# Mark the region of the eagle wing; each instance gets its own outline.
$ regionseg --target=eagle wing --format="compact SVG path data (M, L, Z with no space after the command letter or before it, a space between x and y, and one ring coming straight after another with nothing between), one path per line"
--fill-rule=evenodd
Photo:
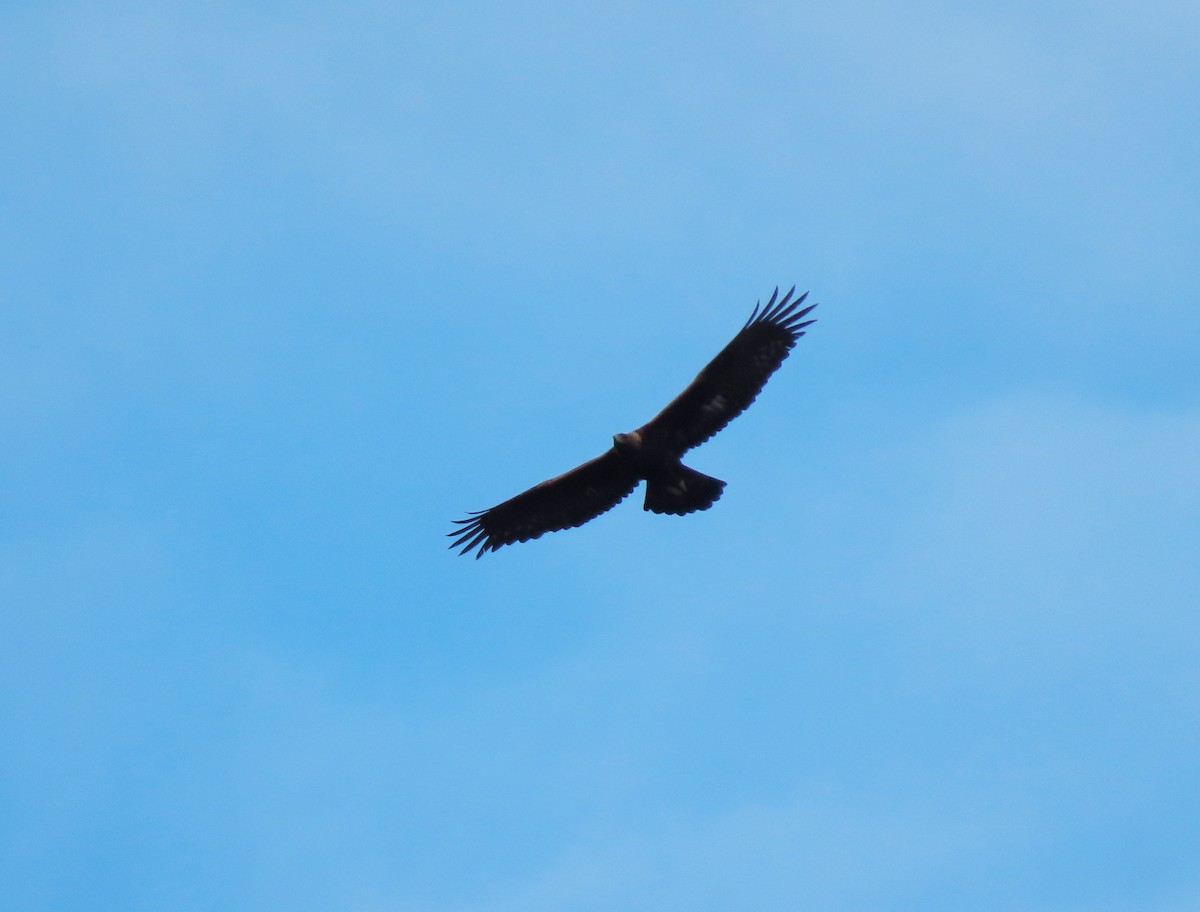
M807 326L816 320L802 320L816 305L799 309L808 292L793 300L794 286L780 301L776 289L765 308L756 306L748 321L735 337L696 377L686 389L640 430L644 440L666 448L679 456L709 439L750 406L775 370L780 366Z
M490 509L473 513L464 519L453 521L461 527L448 534L455 538L450 548L462 546L461 555L478 548L476 558L505 545L537 538L545 533L579 526L609 510L631 493L638 483L639 477L613 447L607 452L557 477L541 482L528 490Z

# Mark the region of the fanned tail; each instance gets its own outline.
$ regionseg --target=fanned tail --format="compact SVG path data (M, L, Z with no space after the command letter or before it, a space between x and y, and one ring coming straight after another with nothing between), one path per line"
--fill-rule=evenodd
M710 508L721 496L726 483L682 465L673 466L670 474L648 480L644 506L644 510L662 514L682 515Z

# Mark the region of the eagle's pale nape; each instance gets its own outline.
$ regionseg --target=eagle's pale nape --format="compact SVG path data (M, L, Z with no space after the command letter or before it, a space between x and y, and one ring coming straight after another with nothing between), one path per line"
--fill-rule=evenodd
M793 299L794 287L779 300L777 288L764 308L757 303L748 321L728 345L697 375L687 388L650 421L633 432L613 435L613 446L601 455L491 508L454 521L459 527L449 534L462 555L476 549L476 558L511 543L535 539L548 532L579 526L614 507L644 480L647 484L644 510L678 516L710 508L720 497L726 483L681 464L682 456L720 431L751 404L813 320L803 319L817 304L801 307L808 293Z

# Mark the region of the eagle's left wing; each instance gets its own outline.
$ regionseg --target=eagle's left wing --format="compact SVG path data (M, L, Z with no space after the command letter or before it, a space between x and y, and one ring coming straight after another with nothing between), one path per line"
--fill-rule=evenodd
M530 489L490 509L471 514L468 518L453 521L461 527L448 534L456 539L449 547L463 547L459 554L465 554L478 547L476 558L505 545L537 538L545 533L578 526L609 510L626 497L637 485L639 478L614 447L603 454L557 477L542 482Z

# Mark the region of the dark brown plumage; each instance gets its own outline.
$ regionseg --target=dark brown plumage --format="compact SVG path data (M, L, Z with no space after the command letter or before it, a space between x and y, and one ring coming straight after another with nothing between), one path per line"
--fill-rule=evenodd
M546 481L494 507L455 521L461 527L450 533L463 555L477 548L476 557L515 542L538 538L544 533L578 526L609 510L631 493L641 479L648 482L644 510L679 515L710 508L719 498L726 483L684 466L680 458L690 449L708 440L749 406L813 320L802 320L816 305L800 308L808 292L793 300L794 287L778 301L778 288L764 308L757 306L739 333L696 377L686 389L649 422L631 433L615 435L610 450L566 473Z

